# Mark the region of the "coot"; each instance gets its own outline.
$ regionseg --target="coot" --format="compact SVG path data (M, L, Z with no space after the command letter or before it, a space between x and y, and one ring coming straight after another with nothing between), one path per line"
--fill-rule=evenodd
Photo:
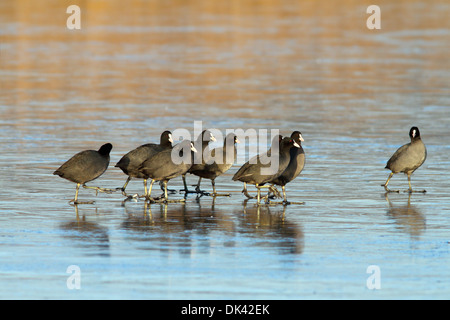
M304 141L304 140L300 131L295 131L291 134L291 138L299 145L299 148L290 148L290 160L288 165L286 169L282 173L282 174L270 182L270 183L278 185L282 187L284 201L282 202L285 204L291 204L287 200L285 189L286 184L293 180L300 174L304 167L305 163L305 154L300 142Z
M290 151L291 147L295 147L299 148L299 145L292 139L287 137L281 139L281 143L276 141L280 141L281 136L274 138L272 144L272 148L264 154L257 156L256 161L252 158L240 168L233 177L232 180L244 182L244 188L243 192L248 196L246 193L246 183L254 184L258 190L257 191L257 202L259 205L260 199L260 188L265 184L277 178L288 166L290 159ZM273 173L267 174L262 174L262 169L267 169L271 167L270 158L278 155L278 168ZM279 147L278 154L275 154L273 150L274 143L279 143Z
M226 137L224 141L223 147L213 149L211 152L211 160L214 159L211 163L207 162L204 166L192 166L189 172L200 177L196 190L200 193L200 183L202 178L206 178L211 180L213 191L212 196L229 196L229 194L220 194L216 193L215 184L215 179L220 175L230 169L234 162L237 156L237 152L235 144L240 142L237 137L234 133L229 133Z
M75 198L68 202L74 202L74 204L87 203L93 203L92 201L88 202L78 202L78 191L81 184L85 188L91 188L103 192L109 192L112 190L103 188L85 186L86 183L95 179L102 175L107 170L110 160L110 152L112 149L112 144L108 143L102 145L98 151L94 150L88 150L82 151L76 154L57 169L53 174L78 184L76 188Z
M172 149L172 145L173 141L171 131L165 131L160 135L160 144L151 143L145 144L138 147L132 150L123 156L115 166L121 169L128 177L123 187L117 190L121 190L124 195L127 196L125 190L128 184L132 178L137 178L144 179L144 183L145 193L147 193L147 180L144 176L138 169L141 164L148 159L157 153L166 150Z
M399 189L394 191L387 188L389 181L395 173L403 172L408 176L409 192L413 192L411 184L411 176L413 172L423 164L427 156L427 151L425 146L421 139L419 128L414 126L409 130L409 135L411 139L411 142L400 147L392 156L387 163L385 168L391 170L391 172L387 180L383 185L387 193L388 192L399 192ZM416 191L419 192L426 192L426 190Z
M271 148L263 155L266 162L267 160L268 162L267 157L271 155L272 149L273 147L274 149L275 144L278 144L278 148L280 148L280 145L283 138L281 135L278 135L273 138L271 146ZM243 172L244 171L252 164L256 163L258 158L262 155L259 155L255 156L246 163L237 171L233 177L233 181L234 179L238 174L239 172ZM245 181L244 184L242 192L248 199L253 199L254 197L249 194L247 190L247 184ZM277 192L275 189L271 190L275 193Z
M202 149L194 155L194 162L188 172L191 173L194 171L202 170L206 163L207 159L205 157L205 153L207 156L209 152L208 145L210 141L216 141L216 140L212 133L208 130L203 130L201 134L197 138L193 145L197 148ZM183 174L182 176L184 187L181 191L185 191L185 193L197 193L201 192L197 183L196 191L194 192L188 190L186 180L186 174Z
M161 151L143 162L138 169L141 172L145 179L152 179L147 195L147 199L153 202L156 201L151 198L151 194L152 186L155 181L161 181L164 183L165 193L165 201L168 202L167 189L167 183L169 180L186 173L192 165L194 154L197 151L192 142L188 140L185 140L173 147L173 149Z

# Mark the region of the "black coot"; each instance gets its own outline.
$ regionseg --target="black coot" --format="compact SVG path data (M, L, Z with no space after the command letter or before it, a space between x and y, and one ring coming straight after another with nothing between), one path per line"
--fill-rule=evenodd
M144 179L144 183L145 193L147 193L147 180L144 176L138 169L142 163L157 153L162 151L171 149L173 140L172 136L170 131L165 131L160 135L160 144L151 143L142 145L132 150L123 156L115 166L121 169L128 177L123 187L118 189L126 196L125 190L128 184L132 178L137 178Z
M290 159L290 151L291 147L300 147L293 139L285 137L280 140L281 136L274 138L272 144L272 148L264 154L256 156L256 159L251 159L240 168L232 178L235 181L239 181L244 182L244 194L249 197L246 191L246 183L254 184L258 190L257 195L257 202L259 205L260 199L260 187L276 178L288 167ZM262 169L267 169L271 167L270 159L275 156L273 147L275 143L279 143L278 158L278 168L272 173L266 174L262 174Z
M415 126L410 129L409 134L411 142L400 147L392 156L387 163L385 168L391 170L391 172L387 180L383 185L387 193L388 192L400 192L397 190L394 191L387 188L390 179L392 178L393 174L397 173L402 172L406 174L408 178L409 190L410 193L413 192L411 184L411 176L413 172L423 164L427 156L427 151L425 146L421 139L420 130ZM419 192L426 192L426 190L418 191Z
M300 174L304 167L305 163L305 154L300 142L304 141L304 140L300 131L295 131L291 134L291 138L301 147L297 148L290 148L290 160L288 165L281 175L269 182L278 185L282 187L284 201L282 202L285 204L291 204L287 200L285 189L286 184L290 182L296 178Z
M169 180L186 173L192 165L194 154L197 151L190 140L185 140L175 146L170 150L165 150L158 153L142 163L138 170L141 172L145 179L152 179L147 195L147 199L155 203L155 200L151 198L151 194L152 186L155 181L161 181L164 183L165 195L165 201L168 202L167 189L167 183Z
M96 187L88 187L84 184L95 179L102 175L107 170L110 160L110 152L112 149L112 144L109 143L102 145L98 151L94 150L87 150L77 153L52 174L57 175L72 182L77 183L75 198L69 202L74 202L74 204L85 203L93 203L92 201L88 202L78 202L78 191L81 184L85 188L91 188L103 192L109 192L112 190Z
M198 150L194 157L194 162L188 172L189 173L194 173L192 172L204 169L207 159L205 159L205 154L208 155L209 153L209 149L208 145L210 141L216 141L216 140L212 133L208 130L204 130L197 138L197 140L193 143L196 148L202 150ZM192 192L188 190L186 180L185 174L182 176L184 187L181 191L185 191L185 193L197 193L201 192L199 188L199 184L197 184L196 191Z
M232 179L232 180L236 181L235 177L236 178L242 174L252 164L256 163L258 158L262 156L261 155L257 155L251 159L240 168L235 174ZM273 147L274 149L275 144L278 144L278 148L280 148L280 145L283 138L281 135L278 135L273 138L272 142L271 147L266 153L262 155L263 159L265 159L268 163L267 157L271 155L272 149ZM244 186L242 192L247 198L251 199L255 198L249 194L247 190L247 186L245 181ZM276 192L275 188L272 192Z
M204 166L192 166L189 172L200 177L197 187L197 192L201 192L200 189L200 183L202 178L210 179L212 185L213 191L212 196L229 196L229 194L220 194L216 193L215 184L215 179L219 176L224 173L231 168L237 156L237 152L235 144L240 142L237 137L234 133L229 133L226 137L224 141L223 147L213 149L211 152L211 157L212 163L207 162Z

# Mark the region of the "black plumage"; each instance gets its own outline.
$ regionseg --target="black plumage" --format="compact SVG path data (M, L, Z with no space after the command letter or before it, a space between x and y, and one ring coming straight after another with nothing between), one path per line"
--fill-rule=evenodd
M125 190L128 184L132 178L144 179L145 192L147 192L147 181L142 173L138 169L142 163L154 155L164 150L168 150L172 149L172 145L173 141L172 136L170 131L165 131L160 135L160 144L151 143L145 144L138 147L132 150L123 156L115 166L121 169L128 176L127 180L122 188L120 189L124 195L126 195Z
M244 182L244 194L249 197L246 190L246 184L249 183L255 185L258 190L257 199L258 205L260 201L260 187L276 178L288 167L290 159L290 151L291 147L299 147L295 141L290 138L278 136L273 140L271 149L267 152L256 157L256 159L253 158L244 164L235 174L232 179L235 181L239 181ZM269 169L271 166L271 161L272 157L278 157L278 167L274 170ZM274 149L274 144L278 144L278 150Z
M402 172L408 176L409 192L413 192L411 184L411 174L423 164L427 156L427 151L425 145L422 140L418 127L415 126L410 129L409 134L411 142L398 148L388 161L385 168L391 170L391 172L386 182L382 185L387 192L394 192L387 188L388 184L393 175L397 173ZM418 192L426 192L425 190ZM398 190L394 191L398 193Z
M86 188L93 188L99 191L104 191L108 190L96 187L89 187L85 186L86 183L95 179L102 175L108 168L110 160L110 152L112 149L112 144L108 143L103 145L102 145L98 151L94 150L88 150L82 151L76 154L59 167L53 174L61 177L77 184L75 198L70 202L78 203L78 193L80 185Z

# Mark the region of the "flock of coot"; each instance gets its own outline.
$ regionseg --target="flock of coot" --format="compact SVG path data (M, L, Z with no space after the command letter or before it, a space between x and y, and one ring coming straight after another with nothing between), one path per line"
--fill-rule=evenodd
M179 176L183 177L184 193L192 192L214 196L229 195L217 193L215 186L215 179L231 168L236 159L236 145L239 141L236 135L232 133L228 134L224 140L223 147L209 150L209 142L216 140L209 130L204 130L196 141L184 140L174 146L171 131L164 131L161 135L159 144L150 143L142 145L124 155L115 166L121 169L128 177L123 187L114 189L86 186L86 183L99 177L106 171L109 165L112 146L109 142L101 146L99 150L87 150L77 153L53 173L77 184L75 198L69 202L76 204L93 202L78 202L78 194L80 186L103 192L121 191L123 195L129 198L134 197L126 194L126 187L132 178L144 179L145 199L151 202L171 202L184 200L169 200L167 184L169 180ZM283 194L283 201L275 203L289 204L286 195L285 186L299 175L305 166L305 154L301 144L304 139L299 131L294 131L290 137L277 136L273 139L271 149L249 160L236 172L231 180L243 182L244 187L242 191L247 198L254 198L247 193L247 184L255 185L257 189L257 204L263 199L267 202L273 203L268 199L281 196L275 186L281 186ZM385 168L392 170L384 186L386 192L400 192L388 189L388 184L394 173L403 172L408 176L409 192L413 192L411 184L411 174L424 163L427 155L426 147L421 139L420 132L417 127L411 127L409 134L411 142L400 147L389 160ZM198 183L194 191L188 190L185 177L188 172L199 177ZM153 182L159 182L165 194L159 198L151 198ZM199 189L202 178L211 180L213 192L208 194ZM266 197L261 197L261 188L269 188ZM271 159L278 159L278 165L273 171ZM149 189L147 185L147 179L151 180ZM201 146L201 150L197 150L194 146Z

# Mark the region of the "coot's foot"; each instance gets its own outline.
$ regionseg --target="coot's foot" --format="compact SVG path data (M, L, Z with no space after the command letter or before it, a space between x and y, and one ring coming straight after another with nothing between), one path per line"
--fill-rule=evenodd
M424 190L417 190L407 189L409 190L405 190L404 192L413 193L425 193L428 191Z

